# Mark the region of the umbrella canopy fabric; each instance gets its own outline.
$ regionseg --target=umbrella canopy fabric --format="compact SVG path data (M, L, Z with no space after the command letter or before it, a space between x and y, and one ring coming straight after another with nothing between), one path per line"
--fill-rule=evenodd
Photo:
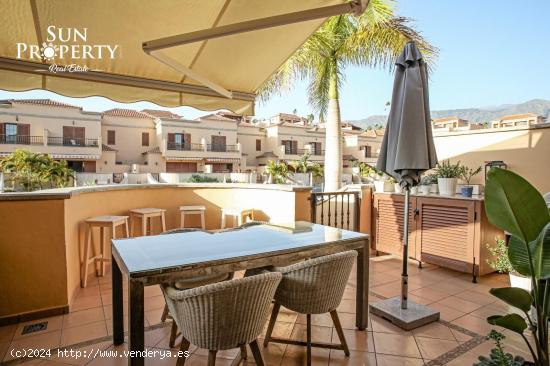
M434 168L437 164L437 160L432 131L429 105L427 67L421 53L414 42L408 42L403 51L396 61L396 67L390 114L387 125L377 164L377 168L392 176L404 187L416 186L420 180L420 174L424 171Z
M343 4L345 0L184 0L116 0L26 0L1 0L0 12L3 16L0 25L0 88L12 91L44 89L68 96L79 97L98 95L122 102L149 101L168 107L185 105L207 110L226 108L238 113L253 115L256 91L270 76L324 21L326 17L283 26L274 27L176 46L162 50L166 55L186 68L233 93L233 98L227 98L160 62L142 51L142 42L294 12L306 11L322 7ZM52 72L49 68L51 64L62 66L74 64L89 68L89 72Z

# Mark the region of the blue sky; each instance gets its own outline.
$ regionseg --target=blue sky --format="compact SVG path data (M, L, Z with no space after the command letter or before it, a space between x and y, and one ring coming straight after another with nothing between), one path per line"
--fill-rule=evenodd
M397 14L415 19L415 26L435 45L440 49L440 55L430 79L430 102L432 110L492 106L510 103L517 103L536 98L550 99L550 73L547 67L550 62L550 27L547 22L550 11L550 0L505 1L491 0L399 0L397 4ZM344 119L359 119L375 114L387 114L385 103L390 100L393 77L390 71L364 68L348 68L346 72L346 81L341 92L341 112ZM280 97L274 97L269 102L256 105L257 116L265 117L281 112L290 112L294 109L304 116L313 111L307 102L306 83L297 83L292 91ZM100 111L115 107L136 108L159 108L151 103L120 104L100 97L84 98L64 98L48 92L36 91L21 93L10 93L0 90L0 99L11 98L52 98L83 106L87 110ZM200 116L205 112L186 107L170 109L189 118Z

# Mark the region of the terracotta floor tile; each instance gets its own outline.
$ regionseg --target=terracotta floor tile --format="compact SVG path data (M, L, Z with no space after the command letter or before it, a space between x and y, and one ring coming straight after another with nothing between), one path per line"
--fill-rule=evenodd
M288 366L303 366L307 365L306 358L306 348L299 346L288 345L285 352L281 365ZM329 363L330 354L330 350L328 349L312 348L312 366L327 366Z
M473 332L483 336L488 334L492 328L497 329L497 327L494 327L488 324L486 320L478 318L468 314L465 315L451 322Z
M192 354L185 362L185 366L203 366L207 364L208 357L203 355L196 354ZM217 357L216 362L216 366L228 366L232 364L232 360L219 357ZM175 362L173 359L172 361L175 366Z
M327 342L331 342L333 328L329 327L313 326L311 328L311 333L312 341ZM296 324L294 327L290 338L296 340L306 340L307 332L306 326L301 324Z
M462 343L470 340L472 337L460 331L453 329L451 329L451 332L455 338L459 343Z
M284 355L287 346L283 344L270 343L267 347L263 347L262 343L264 339L260 339L259 342L260 346L260 350L262 354L265 365L270 366L277 366L281 365ZM248 360L243 364L248 365L256 365L256 364L249 348L248 349Z
M67 346L85 341L107 336L107 331L105 321L100 321L91 323L77 327L64 329L62 330L61 345L63 346Z
M104 320L104 313L102 307L98 307L94 308L88 309L70 313L63 316L63 328L68 328L82 325L99 321Z
M312 325L319 326L331 327L333 326L333 322L330 314L328 313L324 313L326 314L312 314L311 318L312 324ZM306 324L306 315L302 314L299 314L296 321L297 324ZM345 314L350 314L348 313L342 313Z
M350 350L366 352L375 352L373 336L372 332L359 331L349 330L344 329L344 334L347 343ZM332 343L336 344L340 344L340 340L336 331L334 330L332 334Z
M31 349L49 349L58 348L60 344L61 331L59 330L55 331L37 335L30 337L25 337L15 340L13 340L8 349L4 358L4 362L5 361L15 358L21 357L14 353L12 355L12 351Z
M0 342L0 361L4 359L5 356L7 351L8 351L11 341L8 341L4 342Z
M408 358L396 356L388 355L377 354L377 365L380 366L420 366L424 365L424 361L419 358Z
M146 321L149 325L153 325L161 323L161 318L163 311L163 307L154 310L146 311L145 312L145 319Z
M286 338L290 338L292 331L294 327L295 323L288 322L284 322L276 321L272 334L273 337ZM262 335L264 335L267 330L267 328L268 324L266 322Z
M439 322L436 322L417 328L412 331L415 337L423 337L441 339L446 340L450 340L454 341L455 337L452 332L450 328L444 325Z
M355 314L356 310L356 304L355 300L351 300L343 299L337 309L338 313L350 313Z
M372 326L372 330L375 332L387 333L398 334L403 334L412 335L412 333L404 330L396 326L389 321L373 314L370 318Z
M450 296L448 293L444 292L434 289L431 287L424 287L413 291L411 291L411 294L430 300L434 302L439 301Z
M235 359L238 355L240 351L239 349L229 349L231 350L227 350L219 351L217 353L217 359L227 359L231 360ZM199 347L193 354L197 355L208 356L208 350L203 349Z
M70 352L66 352L68 353L58 355L57 353L53 354L49 360L71 365L79 366L87 364L91 360L86 357L77 357L74 353L72 358ZM95 344L75 349L73 350L88 354L90 352L94 353L97 350L105 350L112 346L112 341L108 341L104 342L96 343Z
M102 306L101 297L99 296L88 296L84 297L79 297L75 298L73 302L70 306L70 311L73 312L96 307L100 307Z
M430 304L430 308L431 308L440 312L440 320L444 320L445 321L450 322L464 315L465 313L449 307L438 302L437 302Z
M468 313L480 308L482 305L469 301L459 298L455 296L452 296L439 301L439 303L455 309L461 311Z
M435 301L423 298L411 293L409 293L408 296L408 300L412 301L418 304L427 305Z
M13 324L11 325L1 326L0 329L0 342L11 342L12 339L18 326L17 324Z
M149 311L159 309L163 309L165 305L165 300L163 295L159 295L161 296L157 296L146 298L145 297L145 302L144 307L145 311Z
M14 340L46 333L61 330L62 326L63 316L56 316L52 317L46 318L36 320L19 323L13 337ZM22 333L25 326L32 324L38 323L48 321L47 327L45 330L37 331L39 332L28 333L24 335Z
M407 357L417 358L421 357L420 353L413 336L407 335L384 333L375 333L373 334L376 353Z
M330 360L329 365L332 366L376 366L376 356L374 353L355 351L350 351L350 355L348 358L342 351L336 350L330 350Z
M448 352L458 347L459 343L454 340L439 339L414 336L418 347L423 358L431 360L436 358L443 354Z

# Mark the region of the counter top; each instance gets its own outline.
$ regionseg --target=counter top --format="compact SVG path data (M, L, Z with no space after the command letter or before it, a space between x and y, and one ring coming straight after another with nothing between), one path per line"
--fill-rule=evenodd
M90 186L72 187L51 189L29 192L0 193L0 201L42 200L59 199L67 199L73 196L81 194L99 192L123 190L144 189L181 188L216 189L252 189L271 190L291 192L310 191L312 187L306 186L280 185L276 184L260 184L238 183L188 183L176 184L161 183L157 184L118 184Z
M413 197L436 198L445 199L470 200L473 201L483 201L484 199L484 195L472 195L472 197L466 197L460 194L456 194L451 196L447 195L433 194L435 193L425 194L419 194L421 193L413 194L411 192L410 196ZM403 196L404 194L405 193L385 192L376 192L373 194L394 195L399 195Z

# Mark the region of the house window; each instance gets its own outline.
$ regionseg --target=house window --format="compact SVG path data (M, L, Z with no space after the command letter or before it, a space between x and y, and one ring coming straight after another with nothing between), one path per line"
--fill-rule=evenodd
M261 141L260 139L256 139L256 151L261 151Z
M149 146L149 133L147 132L142 132L142 146Z
M113 130L108 130L107 133L107 144L110 145L115 145L115 131Z
M9 143L16 143L17 137L17 124L7 123L5 124L5 128L6 142Z
M292 140L282 140L282 144L284 145L285 149L285 154L294 154L294 155L298 154L298 148L297 143L299 142Z
M365 146L364 147L364 151L365 155L364 156L365 158L369 158L372 157L372 147L367 145Z

